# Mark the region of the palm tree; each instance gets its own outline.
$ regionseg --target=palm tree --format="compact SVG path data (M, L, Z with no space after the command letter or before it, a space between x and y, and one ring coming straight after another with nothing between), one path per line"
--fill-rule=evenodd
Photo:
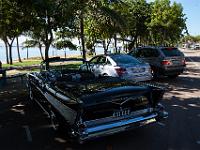
M1 35L0 39L2 39L5 45L6 55L6 63L9 64L9 57L8 48L8 44L6 43L8 43L7 39L3 33L1 33Z
M18 37L16 37L17 45L18 58L18 61L21 62L22 62L19 49L19 42Z
M81 44L82 46L83 58L86 59L85 41L93 44L97 43L95 42L100 39L104 44L104 49L105 53L107 52L111 39L114 35L114 33L116 33L120 32L120 27L125 28L125 24L123 19L122 18L115 10L110 7L110 2L102 0L87 0L83 2L82 2L77 6L77 10L78 22L79 30L78 37L80 37ZM114 2L114 1L115 0L111 1Z
M30 39L32 40L27 40L24 42L23 43L23 48L37 47L38 47L40 52L41 58L43 61L44 59L42 51L42 45L43 45L41 41L34 39Z

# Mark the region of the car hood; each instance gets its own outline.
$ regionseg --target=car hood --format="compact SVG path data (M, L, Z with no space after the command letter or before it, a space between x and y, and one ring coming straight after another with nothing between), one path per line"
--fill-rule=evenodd
M97 80L89 81L86 83L71 84L62 82L56 85L56 87L63 91L68 95L68 94L73 95L76 99L80 99L83 103L87 105L91 105L104 102L109 101L118 97L133 96L138 97L136 96L144 95L150 91L151 89L147 86L141 86L135 85L132 83L116 78L116 79L111 77L108 77L100 79Z
M105 103L109 101L112 101L116 99L127 97L140 97L138 96L144 95L149 92L149 88L145 87L135 86L114 86L111 88L106 89L106 87L104 88L105 89L96 93L90 94L86 94L80 97L80 98L84 103L84 104L88 106L96 104Z

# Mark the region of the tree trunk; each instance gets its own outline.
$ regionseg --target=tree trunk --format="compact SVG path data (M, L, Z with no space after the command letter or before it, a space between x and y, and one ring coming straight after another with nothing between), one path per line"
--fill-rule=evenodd
M49 55L48 54L50 45L49 44L45 44L45 59L48 59L49 57Z
M17 46L18 57L18 61L21 62L22 62L20 55L19 46L18 36L17 38L16 36Z
M39 45L39 49L42 60L44 60L43 54L42 51L42 47L43 46Z
M137 36L134 36L134 38L132 42L128 45L128 50L130 51L135 47L137 47L136 40L137 42Z
M28 51L29 53L28 48L27 46L26 57L27 61L29 57L29 54Z
M9 64L9 58L8 47L7 40L3 40L5 45L6 55L6 63Z
M49 51L50 43L49 45L50 42L49 41L45 43L45 60L49 58ZM49 63L46 63L46 69L49 69Z
M104 52L105 56L107 53L106 44L105 40L103 40L103 44Z
M110 38L108 42L107 40L107 44L105 40L103 40L103 44L104 52L105 56L108 52L108 48L110 44L111 40Z
M9 48L9 64L12 65L13 64L12 55L12 45L8 44Z
M12 46L14 39L15 38L11 39L11 40L10 44L9 42L7 43L9 47L9 64L12 65L13 64L12 53Z
M115 53L117 53L117 36L118 35L114 34L114 41Z
M83 12L81 12L80 19L80 35L82 47L83 59L87 60L86 59L86 55L85 46L84 31L84 25Z

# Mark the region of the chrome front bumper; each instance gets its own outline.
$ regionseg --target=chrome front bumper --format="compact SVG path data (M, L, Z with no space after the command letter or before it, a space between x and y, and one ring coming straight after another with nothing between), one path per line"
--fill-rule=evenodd
M106 123L108 124L103 124L95 126L88 127L83 130L80 134L79 139L79 141L83 141L82 142L87 140L92 139L109 135L130 130L134 128L149 124L155 122L156 122L157 118L159 118L159 117L158 113L152 113L146 116L133 117L127 118L120 120L112 122Z

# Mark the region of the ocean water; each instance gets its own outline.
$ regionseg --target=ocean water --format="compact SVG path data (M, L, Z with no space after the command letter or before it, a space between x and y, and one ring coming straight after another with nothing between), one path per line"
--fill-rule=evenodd
M65 56L65 52L67 57L67 55L81 55L81 51L79 50L68 50L70 49L62 50L58 50L54 48L50 47L49 52L49 57L64 56ZM27 57L27 51L28 53L28 58L33 57L41 57L40 52L38 48L28 48L28 50L26 49L22 49L22 47L20 47L20 54L22 59L26 59ZM4 63L6 62L6 56L5 47L0 45L0 61ZM17 60L18 58L17 49L15 45L12 49L12 52L13 60ZM96 49L96 53L99 54L103 54L103 48L101 47L97 47ZM44 47L42 50L44 56Z

